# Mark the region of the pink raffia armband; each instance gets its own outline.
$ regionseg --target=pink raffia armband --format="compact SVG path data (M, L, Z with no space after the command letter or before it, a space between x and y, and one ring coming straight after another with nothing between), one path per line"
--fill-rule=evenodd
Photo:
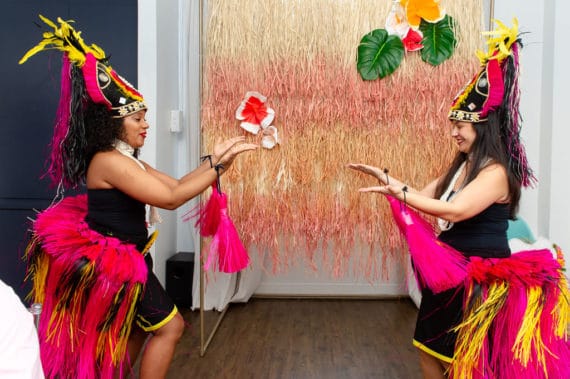
M215 265L216 257L218 270L225 273L234 273L246 268L250 261L248 253L240 239L239 235L235 226L228 213L228 204L227 195L219 191L215 182L212 186L212 193L209 199L203 207L197 212L198 218L196 225L199 229L202 237L212 237L208 250L208 255L204 265L206 270L212 269Z
M218 227L213 237L210 247L211 251L217 251L218 257L218 267L221 272L230 273L237 272L245 268L249 263L249 257L247 251L241 241L236 228L228 213L227 202L227 197L225 193L220 193L220 218Z
M435 294L457 286L463 283L467 274L466 270L467 260L461 253L449 246L437 240L433 227L416 212L397 199L391 196L387 196L395 222L408 244L409 250L417 280L421 289L427 285Z

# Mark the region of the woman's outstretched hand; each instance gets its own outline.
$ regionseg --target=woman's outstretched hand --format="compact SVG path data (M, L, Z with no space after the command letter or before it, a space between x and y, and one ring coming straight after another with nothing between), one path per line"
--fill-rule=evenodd
M372 176L378 180L383 184L387 184L385 179L386 177L383 170L377 167L369 165L363 164L359 164L351 163L347 165L347 167L356 171L358 171L368 175Z
M229 152L230 149L237 144L241 144L245 142L245 136L239 136L223 140L225 141L218 140L215 145L213 151L212 159L214 165L218 164L224 155Z
M222 165L222 171L227 170L231 165L236 157L240 154L244 152L253 150L257 149L259 145L251 143L246 143L244 135L238 137L234 137L218 143L214 147L214 153L212 158L215 165Z
M383 194L393 196L399 199L403 197L403 183L388 175L388 172L385 168L384 170L374 166L363 164L350 163L346 166L351 169L371 176L375 178L379 181L380 185L361 188L360 187L359 192L374 192Z

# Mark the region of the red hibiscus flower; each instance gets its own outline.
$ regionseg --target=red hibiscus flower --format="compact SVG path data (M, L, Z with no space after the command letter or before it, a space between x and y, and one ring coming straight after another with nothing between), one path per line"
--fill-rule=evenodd
M274 118L274 110L266 106L266 102L267 98L257 92L251 91L246 93L245 99L241 103L236 111L236 118L241 121L240 126L247 131L253 134L257 135L260 129L261 128L265 129L270 125Z
M402 40L406 51L415 51L423 49L423 45L421 42L423 38L423 34L419 30L415 30L412 28L410 28L405 36Z

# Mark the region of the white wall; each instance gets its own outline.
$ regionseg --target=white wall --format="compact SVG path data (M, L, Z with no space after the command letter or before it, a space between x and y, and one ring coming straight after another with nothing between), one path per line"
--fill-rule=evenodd
M567 65L570 57L565 38L570 33L570 28L561 18L569 12L570 5L563 1L502 0L495 2L494 17L509 24L514 16L519 19L520 31L529 33L523 35L521 111L524 119L522 137L525 142L530 163L540 181L537 187L523 192L520 214L529 224L535 233L559 244L566 252L566 259L570 260L570 231L568 227L570 204L565 195L569 184L570 155L567 145L570 140L570 126L566 125L565 109L570 81ZM175 176L181 176L195 165L200 154L198 138L188 138L198 126L199 116L198 65L198 29L180 30L178 21L185 16L182 12L194 12L191 17L196 23L199 0L139 0L139 87L150 107L148 117L152 128L141 158L159 169ZM362 279L347 278L339 280L320 273L307 273L303 267L296 267L286 274L277 276L265 275L257 294L312 294L373 295L406 293L401 276L381 284L372 284ZM195 243L190 233L190 227L179 219L180 213L161 211L164 221L159 227L160 236L153 252L155 257L155 273L164 284L165 260L177 251L193 251ZM180 133L170 133L168 125L170 110L184 109L183 119L187 125ZM191 35L192 46L184 52L183 35ZM190 77L186 78L180 72L186 66L190 71Z
M568 269L570 260L570 202L568 196L568 190L570 186L570 150L568 144L570 140L570 126L567 118L570 83L570 74L567 66L570 61L567 37L570 33L570 25L564 15L570 11L570 2L558 0L551 5L552 10L546 23L554 26L549 38L553 41L552 87L552 143L548 159L551 159L550 206L550 214L548 220L549 229L544 231L544 235L549 235L553 241L559 244L564 250Z
M200 129L201 83L200 31L201 13L200 2L195 0L179 0L179 10L180 40L179 38L180 66L179 73L180 83L179 87L180 99L179 104L182 117L181 131L178 135L179 147L177 157L177 175L182 176L198 166L201 146ZM189 223L180 221L187 212L192 210L199 201L195 199L178 210L177 235L177 251L199 252L200 244L199 237L196 230Z
M570 130L566 124L566 102L570 99L568 92L570 81L567 66L569 55L565 38L570 31L570 26L563 19L564 11L569 11L570 5L563 1L502 0L495 2L495 18L509 22L515 15L519 20L519 31L529 33L523 35L522 78L521 112L523 116L523 136L531 166L535 169L539 182L536 188L524 191L521 203L520 215L527 220L535 233L560 245L565 252L566 260L570 260L570 243L569 226L570 205L565 195L570 184L570 153L567 146L570 136Z
M387 297L404 295L408 293L402 266L403 262L394 260L387 270L390 274L387 278L380 278L371 281L362 274L358 275L347 274L341 277L334 277L326 270L321 270L314 271L306 266L297 265L289 269L286 273L278 274L264 273L260 285L255 291L255 295L272 296L285 296L289 295L302 296L332 296L349 297L353 296L362 297ZM271 262L267 262L268 267Z
M170 132L170 111L179 109L179 59L178 0L139 0L138 86L148 105L147 119L150 125L147 142L141 153L141 158L152 166L172 176L179 176L176 171L177 163L177 152L180 144L178 140L179 134ZM154 258L154 271L161 282L165 284L165 261L177 251L177 238L176 234L178 218L176 212L161 210L160 214L164 221L157 228L160 234L151 252Z
M499 1L495 2L494 18L510 25L514 16L519 20L519 32L527 32L523 36L524 47L521 53L521 78L520 82L521 90L521 114L523 118L522 136L527 152L530 165L541 182L541 186L536 188L523 190L520 208L520 214L529 224L532 229L536 234L540 210L537 206L537 202L546 189L542 182L543 177L549 177L549 169L540 166L540 152L541 130L539 126L542 122L541 118L547 115L543 113L539 94L543 92L541 85L544 66L543 57L544 50L543 35L544 19L543 21L544 5L539 2L533 2L524 0L517 3L513 1Z

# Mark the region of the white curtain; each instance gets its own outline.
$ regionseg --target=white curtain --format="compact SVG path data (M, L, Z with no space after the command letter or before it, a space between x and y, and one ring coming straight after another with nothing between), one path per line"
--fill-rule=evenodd
M247 302L261 282L262 272L256 259L257 255L250 252L250 256L252 260L251 264L245 269L238 273L228 274L217 272L206 272L205 277L204 310L209 310L214 309L221 311L231 302ZM197 261L194 268L193 300L192 309L199 309L200 305L200 292L199 281L200 269Z
M183 124L189 126L182 131L182 145L179 158L181 172L185 173L199 165L200 147L201 65L200 45L201 13L203 9L207 9L206 0L179 0L180 16L179 21L180 29L179 47L180 55L180 104L182 112ZM216 272L206 272L204 299L204 310L215 309L221 311L231 302L247 302L261 282L262 273L256 253L249 251L252 262L249 267L238 274L228 274ZM179 221L180 225L178 229L178 233L190 233L193 250L196 254L194 268L192 295L192 309L200 309L200 254L201 248L200 237L192 222L185 222ZM179 212L180 216L192 209L197 203L197 199ZM204 12L202 20L207 20L207 16Z

